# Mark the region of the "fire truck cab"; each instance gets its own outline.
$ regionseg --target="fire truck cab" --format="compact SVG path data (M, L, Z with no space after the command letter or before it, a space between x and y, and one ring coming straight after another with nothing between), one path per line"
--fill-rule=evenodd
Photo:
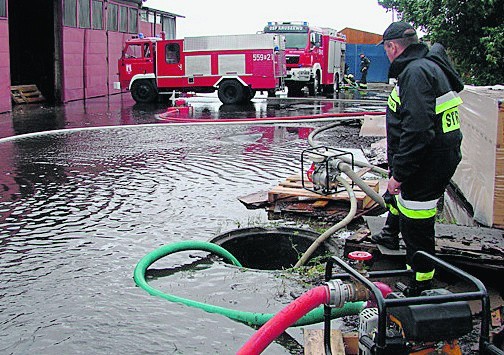
M125 45L122 56L118 61L119 81L115 87L119 89L129 89L135 102L146 103L155 101L159 94L170 93L174 91L183 92L209 93L217 90L219 99L225 104L234 104L248 101L254 97L256 91L266 91L273 96L275 91L283 89L286 70L284 37L276 34L253 34L251 35L214 36L190 37L183 39L167 40L163 38L142 38L142 36L128 40Z
M286 46L287 74L285 81L289 96L299 96L303 88L307 86L311 95L316 95L321 92L330 93L339 90L339 84L343 77L345 64L346 37L342 34L333 29L310 26L307 22L269 22L264 29L264 33L272 33L286 36Z

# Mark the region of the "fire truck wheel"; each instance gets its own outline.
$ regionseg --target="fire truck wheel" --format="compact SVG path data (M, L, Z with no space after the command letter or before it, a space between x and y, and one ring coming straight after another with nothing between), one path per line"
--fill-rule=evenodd
M152 82L148 80L138 80L133 83L131 89L131 93L134 100L138 103L149 103L154 102L157 98L158 94L156 89Z
M336 93L334 92L339 92L340 87L339 86L339 75L335 74L333 84L329 84L324 86L324 93L330 95Z
M340 80L339 75L336 75L334 79L333 90L335 92L339 92L340 90Z
M220 100L223 104L234 104L242 102L246 97L244 92L244 88L242 84L235 80L224 80L220 85L218 91L218 96Z
M249 89L249 94L247 98L248 99L244 101L246 102L251 100L255 97L256 93L256 90L254 90L250 88Z
M320 87L319 89L319 84L320 82L318 73L317 73L314 78L312 83L309 87L309 92L310 96L315 96L319 93Z
M302 91L302 86L298 84L292 84L288 85L288 97L299 97L303 96Z

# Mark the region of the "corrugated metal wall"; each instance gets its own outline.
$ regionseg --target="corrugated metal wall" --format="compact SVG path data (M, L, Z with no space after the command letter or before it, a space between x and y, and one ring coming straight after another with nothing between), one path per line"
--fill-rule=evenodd
M11 110L10 80L10 67L9 44L9 26L7 18L1 18L0 21L0 112L6 112Z
M118 61L122 55L122 51L124 44L127 39L131 38L131 34L122 33L116 32L108 32L107 52L109 57L108 64L108 88L109 94L118 93L119 91L113 88L113 83L118 80Z
M119 93L119 91L113 88L113 83L118 80L118 72L117 63L121 55L125 41L135 35L141 30L147 30L149 36L157 34L161 31L161 24L154 25L148 22L138 21L139 17L136 6L128 6L117 0L106 0L109 9L103 12L102 29L81 28L77 26L63 26L62 34L63 68L63 94L62 101L65 102ZM167 38L175 37L175 33L168 33ZM130 0L131 3L141 3L141 0ZM110 14L114 14L114 20L109 19ZM114 21L115 25L110 25L108 21ZM169 17L174 23L176 17ZM170 28L175 29L175 23ZM75 17L75 11L71 14ZM158 17L163 15L157 13ZM112 9L112 5L117 6ZM135 21L134 26L131 21Z
M106 95L119 92L113 89L113 82L117 80L117 61L120 57L122 48L126 39L138 31L129 29L108 31L107 26L107 11L105 5L127 6L127 2L132 4L128 8L137 9L142 0L106 0L102 2L89 2L92 6L82 11L88 11L88 16L102 4L103 12L99 17L95 17L83 24L77 23L83 19L88 20L89 16L77 17L76 11L77 2L69 1L69 7L64 7L65 0L54 0L55 4L63 9L63 16L58 17L55 10L55 21L60 21L70 14L71 23L63 24L61 32L61 85L53 90L61 89L61 100L65 102ZM12 82L10 60L9 25L9 20L6 16L8 1L5 0L5 9L0 3L0 113L12 110L11 103L10 86ZM160 15L166 16L163 20L168 32L167 37L174 38L176 15L168 15L161 11ZM129 20L138 21L137 13L131 12ZM160 31L162 25L158 24L155 28ZM17 10L22 17L23 10Z
M364 53L370 60L371 64L368 71L367 80L369 82L388 82L388 71L390 64L383 47L383 45L367 44L347 44L346 49L346 63L348 64L349 68L348 72L354 75L355 79L358 80L361 78L360 67L360 53Z

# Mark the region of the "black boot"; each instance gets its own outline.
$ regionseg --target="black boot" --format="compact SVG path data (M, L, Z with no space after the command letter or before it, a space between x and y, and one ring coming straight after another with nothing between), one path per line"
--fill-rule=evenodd
M399 216L393 215L392 213L388 213L387 219L385 224L383 228L380 232L376 234L371 236L371 239L374 243L379 244L389 249L395 250L399 250Z
M413 280L409 286L408 286L403 290L403 294L407 297L415 297L420 296L423 291L428 290L432 288L432 284L431 280L421 281Z

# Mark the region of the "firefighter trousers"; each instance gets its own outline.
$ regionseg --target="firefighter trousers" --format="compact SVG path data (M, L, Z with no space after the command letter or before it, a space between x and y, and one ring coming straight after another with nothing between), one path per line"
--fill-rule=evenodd
M415 272L415 281L427 281L433 278L434 273L434 269L431 263L427 260L420 258L414 258L414 254L418 251L423 251L433 255L435 254L435 218L437 211L437 205L438 199L427 201L417 201L407 200L400 194L393 197L387 193L383 196L391 214L399 217L399 229L402 235L406 248L406 262L408 268L412 268Z
M435 254L435 216L429 218L417 219L410 218L401 213L399 218L400 220L400 228L406 248L406 264L415 271L415 277L416 281L426 281L432 279L434 274L434 268L430 262L421 258L412 258L417 251L423 251L433 255Z

